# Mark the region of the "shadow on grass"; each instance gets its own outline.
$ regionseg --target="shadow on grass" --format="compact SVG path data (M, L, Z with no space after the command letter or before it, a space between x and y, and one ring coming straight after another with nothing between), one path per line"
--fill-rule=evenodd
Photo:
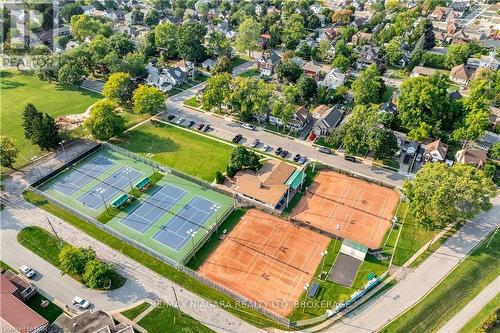
M121 146L127 149L137 153L165 153L174 152L180 149L180 145L175 142L169 138L164 137L151 133L143 131L132 131L123 135L119 144ZM155 127L164 127L159 125L155 125Z

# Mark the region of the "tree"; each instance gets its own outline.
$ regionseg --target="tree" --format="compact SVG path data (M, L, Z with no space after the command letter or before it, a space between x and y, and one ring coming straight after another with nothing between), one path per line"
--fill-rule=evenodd
M246 20L241 23L238 29L238 33L236 37L236 49L242 52L247 50L250 56L251 52L258 49L258 44L262 28L262 27L258 22L251 18L247 18Z
M351 10L347 9L339 9L332 14L332 23L336 23L346 25L350 23L352 21L353 17L353 13Z
M213 31L215 32L210 33L208 37L207 46L210 53L214 56L229 58L232 54L232 50L231 41L222 33L218 31Z
M308 101L315 97L315 96L317 92L317 85L316 81L312 78L308 76L304 75L302 75L298 80L296 85L300 92L301 97L304 102Z
M385 89L385 85L382 79L379 74L378 68L374 65L371 65L361 72L357 79L352 83L352 92L354 96L354 102L357 104L363 104L376 103L380 102L381 98Z
M425 20L424 27L424 41L422 47L425 50L429 50L433 48L436 44L435 36L432 23L430 20Z
M88 48L88 52L90 52L92 58L92 62L95 64L103 64L103 61L106 56L111 52L111 47L108 39L101 35L98 35L89 43Z
M19 154L19 150L15 146L14 141L12 138L5 136L0 136L0 165L3 167L12 168Z
M404 191L410 202L410 211L417 222L424 227L428 229L442 228L458 221L472 218L482 210L488 210L491 206L490 200L495 194L495 186L489 178L480 170L471 165L458 163L451 167L443 163L426 163L417 173L413 182L405 182Z
M131 18L132 24L142 24L144 19L144 15L140 10L136 9L133 9L131 13Z
M382 159L389 158L393 157L396 152L399 148L397 143L397 139L393 131L383 128L377 127L379 128L375 128L373 133L370 137L368 141L368 145L370 149L373 153L375 159Z
M397 37L395 38L394 38L386 45L385 50L385 55L388 62L393 65L398 65L403 56L402 46L401 39Z
M108 38L112 33L112 27L109 21L102 20L85 15L73 15L70 19L70 28L71 34L76 40L83 41L87 38L92 38L100 34Z
M167 58L175 58L178 53L176 42L177 38L177 26L171 23L165 23L156 26L154 31L155 41L156 45Z
M230 90L231 75L228 73L222 73L220 74L216 74L211 77L207 80L202 98L202 104L204 108L210 110L216 107L220 109L225 102L228 97Z
M448 90L449 82L446 76L437 74L430 77L418 77L410 78L404 81L400 88L400 94L397 101L398 111L398 116L403 126L410 131L420 127L423 122L430 126L435 131L439 130L438 125L439 122L448 123L452 123L452 115L449 114L449 105Z
M83 14L83 10L78 3L68 3L63 6L63 7L60 12L60 16L67 22L70 22L71 17L75 15L78 15Z
M125 121L123 117L116 112L117 104L111 101L103 100L93 106L90 116L83 123L84 127L89 130L93 137L99 140L107 140L122 133L125 128Z
M165 111L165 94L155 87L150 87L146 85L141 85L134 91L133 98L133 102L134 106L133 109L135 113L143 114L146 113L154 115L160 112Z
M475 43L461 43L457 44L453 44L449 46L446 56L446 63L449 69L453 66L466 63L468 58L473 54L482 52L483 48L479 45Z
M36 137L37 133L36 134L37 128L37 123L41 122L43 118L43 114L36 108L36 106L31 103L27 103L24 108L23 115L23 126L25 138L31 141Z
M116 34L115 34L109 38L109 42L111 47L118 55L122 57L129 53L134 51L135 50L135 46L132 40L124 33L118 33Z
M296 108L294 105L282 100L283 99L274 98L270 106L271 110L271 114L279 119L283 127L283 129L285 128L287 123L291 117L292 117L296 110ZM276 126L278 126L278 123L276 123Z
M115 273L115 269L112 264L108 264L100 260L94 259L87 262L85 269L82 276L82 280L87 287L95 289L103 289L108 283L111 279Z
M154 26L158 24L160 20L160 16L157 10L153 9L152 9L150 10L149 10L144 18L144 23L149 26Z
M148 72L145 65L146 60L144 55L138 51L133 53L128 53L124 58L121 67L123 71L128 73L134 77L145 77Z
M408 135L408 139L413 140L414 140L421 143L427 138L428 138L431 132L432 128L431 126L424 122L421 122L419 126L409 131Z
M228 104L232 107L232 109L238 113L240 119L244 121L248 121L254 116L259 116L265 114L267 111L268 105L267 105L274 89L274 86L263 81L263 80L251 77L237 77L231 81L231 89L229 94L226 99Z
M177 35L177 39L176 44L179 52L179 56L186 60L193 62L197 62L203 60L206 55L204 44L203 46L205 36L207 32L207 28L199 23L184 23L179 29Z
M247 149L243 146L239 145L232 151L229 161L229 165L235 170L248 169L255 171L257 171L261 168L262 164L260 163L260 159L258 155L254 152Z
M132 93L134 89L130 74L121 72L119 72L111 75L106 83L103 88L102 92L105 97L115 101L121 104L127 103L131 101Z
M59 145L60 139L59 128L54 119L47 114L42 113L32 104L28 103L24 108L23 119L23 124L25 136L31 143L38 145L41 149L47 150L55 148Z
M224 56L219 58L213 67L210 74L214 75L226 73L231 73L232 71L232 66L231 61L228 57Z
M492 147L489 152L490 156L496 159L500 159L500 142L496 142Z
M59 267L63 272L67 274L79 276L83 274L85 270L87 263L95 259L96 255L94 250L90 248L80 248L69 245L64 245L59 254Z
M282 35L282 39L285 44L286 48L290 50L294 50L302 39L304 39L306 33L304 25L304 20L301 14L295 13L290 16L285 22Z
M77 64L66 63L60 68L57 76L58 80L62 85L69 86L77 86L81 85L85 76L85 71L82 67Z
M111 73L115 73L123 71L122 70L122 66L123 58L116 53L115 51L112 51L106 55L103 60L103 63Z
M280 63L276 68L276 72L277 76L280 81L285 81L289 83L293 83L297 81L301 76L303 72L303 71L300 66L296 63L290 60L285 60Z

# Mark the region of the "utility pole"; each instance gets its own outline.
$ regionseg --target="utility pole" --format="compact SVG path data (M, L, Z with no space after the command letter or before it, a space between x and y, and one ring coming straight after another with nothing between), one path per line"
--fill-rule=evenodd
M171 286L174 294L174 296L178 310L179 310L180 313L181 311L179 304L178 298L176 292L175 288L173 285Z
M50 219L47 216L46 220L47 218L48 223L52 230L52 231L57 239L58 243L58 246L61 247L62 242L57 233Z

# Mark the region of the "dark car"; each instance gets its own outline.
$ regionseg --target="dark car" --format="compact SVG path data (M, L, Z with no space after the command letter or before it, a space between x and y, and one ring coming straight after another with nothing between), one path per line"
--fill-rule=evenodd
M192 120L188 122L187 127L192 127L195 123L195 121L192 121Z
M206 125L203 123L199 123L201 124L198 124L197 128L198 130L202 130L202 128Z
M276 155L280 155L282 153L283 149L280 147L279 147L275 150L275 153Z
M286 158L289 154L290 153L286 150L283 150L280 155L282 158Z
M172 121L175 117L175 115L170 115L167 117L168 121Z
M243 138L241 134L237 134L232 140L233 143L236 143L241 142L239 141Z
M293 159L296 163L301 157L301 155L300 154L296 154Z
M203 132L207 132L210 128L210 124L206 124L202 129Z
M410 158L410 155L405 155L403 159L403 164L408 164L410 160L411 156Z
M345 155L344 157L344 161L345 160L352 162L356 162L356 158L353 156Z

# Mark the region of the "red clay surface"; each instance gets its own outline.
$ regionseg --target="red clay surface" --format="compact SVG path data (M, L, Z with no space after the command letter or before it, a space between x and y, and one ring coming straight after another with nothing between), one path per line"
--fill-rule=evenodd
M304 290L304 284L310 283L321 260L321 252L325 250L330 240L329 238L306 229L298 227L274 216L252 208L246 213L236 227L232 230L215 251L205 262L198 271L204 276L222 285L255 302L275 313L284 316L290 313Z
M316 177L313 183L292 213L293 218L308 223L321 229L346 239L352 240L373 249L378 248L381 244L385 234L389 227L393 212L399 200L399 195L393 190L331 171L320 171Z

